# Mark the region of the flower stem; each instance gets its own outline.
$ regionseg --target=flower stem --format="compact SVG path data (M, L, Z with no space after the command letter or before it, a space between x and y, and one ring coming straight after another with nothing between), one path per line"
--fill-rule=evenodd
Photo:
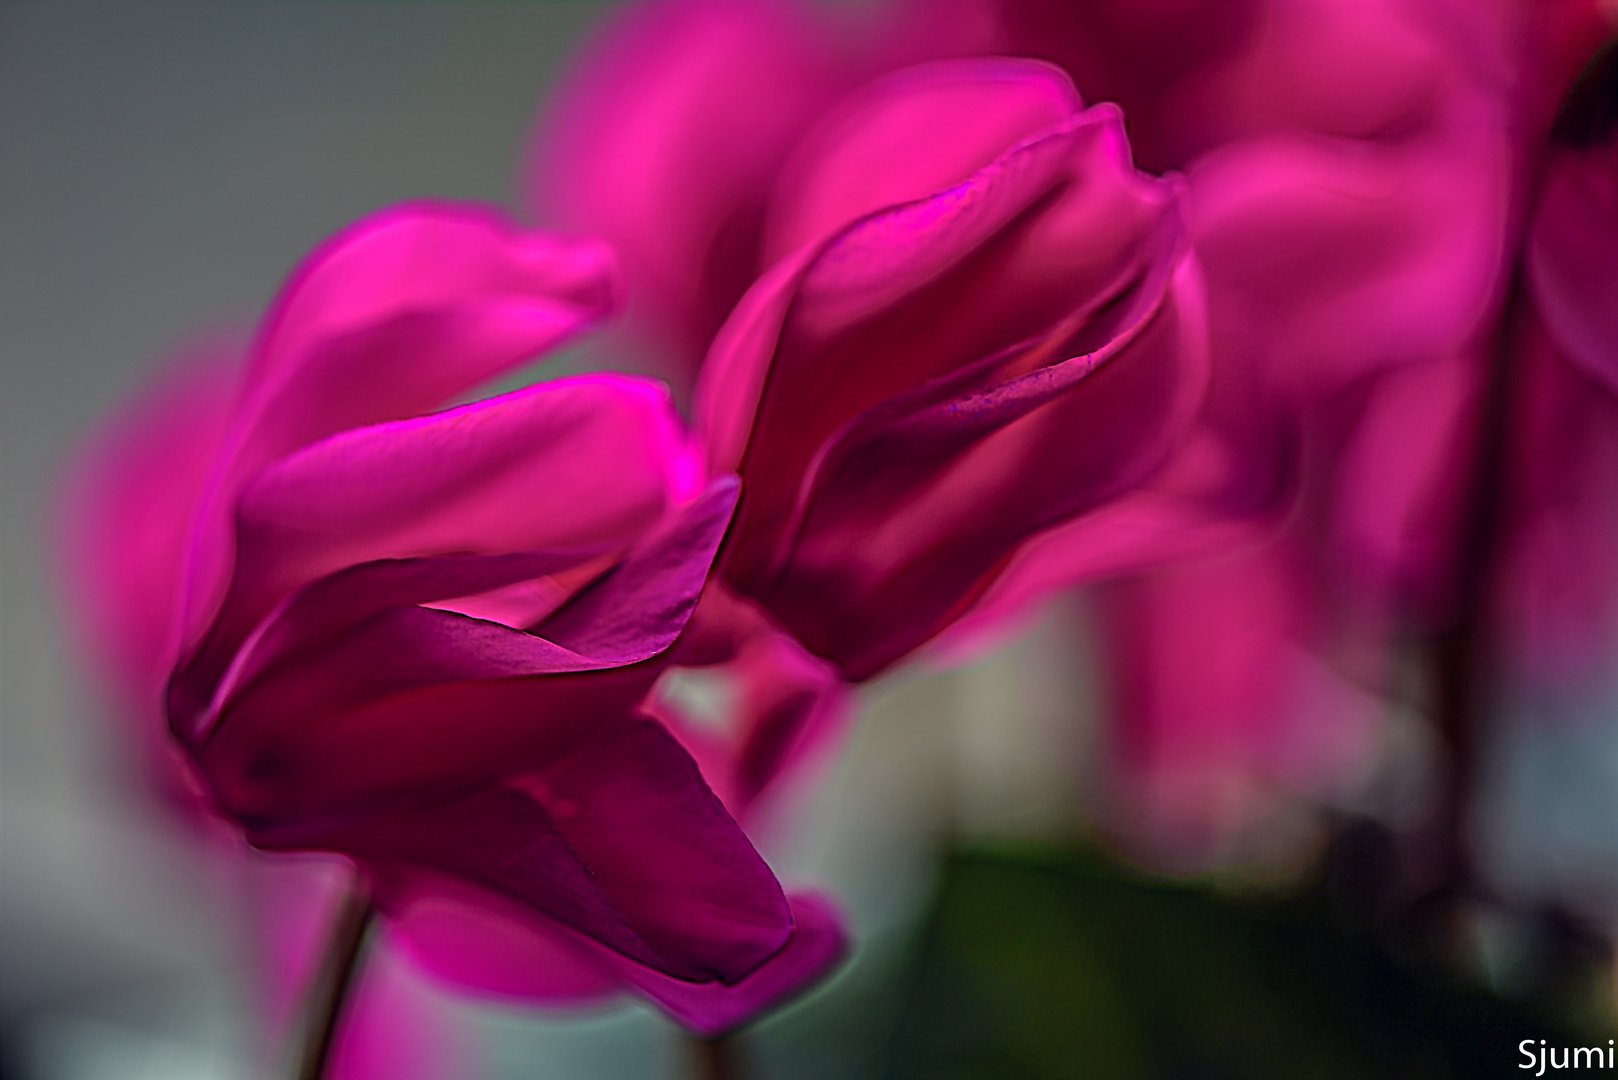
M701 1038L693 1037L689 1039L693 1057L693 1069L696 1080L744 1080L745 1070L737 1041L732 1035L712 1038Z
M324 1080L340 1023L363 956L375 913L368 884L358 878L343 898L334 919L320 964L305 1001L304 1040L295 1075L296 1080Z

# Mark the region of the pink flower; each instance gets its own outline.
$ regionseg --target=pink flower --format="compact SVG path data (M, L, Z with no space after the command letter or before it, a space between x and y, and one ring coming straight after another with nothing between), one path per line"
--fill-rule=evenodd
M1529 682L1581 693L1593 692L1607 673L1618 631L1618 445L1618 157L1618 46L1606 47L1566 110L1544 167L1542 187L1529 234L1517 345L1520 368L1512 400L1508 517L1500 598L1504 643L1520 677Z
M677 373L689 378L721 323L758 273L758 243L768 191L787 153L807 125L848 87L853 66L844 43L816 13L777 0L675 0L635 4L616 16L563 82L536 140L526 187L540 217L609 240L623 258L631 319L673 349Z
M1025 542L1064 521L1117 499L1150 477L1173 448L1201 397L1205 366L1200 285L1186 247L1176 186L1135 172L1116 109L1083 109L1069 82L1056 69L1033 61L983 60L911 68L870 86L830 113L799 147L778 184L765 231L765 259L774 265L750 290L715 341L698 387L697 414L713 468L739 470L746 492L722 564L722 576L851 680L867 679L940 632Z
M1290 802L1309 800L1349 787L1368 762L1381 703L1312 651L1333 641L1333 611L1311 584L1307 552L1296 542L1272 542L1235 548L1109 583L1097 591L1106 695L1112 710L1108 754L1106 823L1138 853L1179 869L1200 868L1227 855Z
M1053 62L1067 71L1086 100L1115 102L1125 111L1136 156L1149 171L1181 166L1217 136L1213 131L1198 131L1180 122L1187 91L1238 58L1264 31L1266 0L1089 0L1081 5L1060 0L905 0L900 32L933 56L1009 55L1033 57Z
M1202 154L1231 141L1293 130L1334 138L1375 139L1395 136L1409 120L1411 105L1438 88L1444 79L1433 64L1460 62L1475 75L1503 76L1534 127L1548 120L1583 61L1611 32L1611 17L1602 13L1602 0L1369 0L1360 4L1328 0L1089 0L1081 5L1057 0L907 0L898 29L916 51L932 56L1000 54L1043 58L1064 67L1087 100L1117 102L1127 115L1137 159L1150 171L1187 167Z
M841 954L841 928L823 901L788 898L677 742L639 709L696 604L737 495L732 477L701 485L701 463L657 383L607 374L568 379L429 414L600 320L616 306L615 261L602 244L519 232L480 210L422 205L382 212L328 242L297 272L267 317L232 396L215 383L181 392L126 423L90 470L76 519L91 526L136 526L147 543L123 555L125 532L97 531L82 539L83 573L106 636L137 684L166 669L166 718L208 800L262 849L339 851L362 864L403 948L433 969L473 987L556 1001L635 987L692 1029L710 1034L744 1021L820 974Z

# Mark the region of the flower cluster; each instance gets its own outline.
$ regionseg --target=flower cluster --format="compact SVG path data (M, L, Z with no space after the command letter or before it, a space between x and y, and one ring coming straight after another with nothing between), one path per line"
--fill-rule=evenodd
M1401 642L1461 636L1505 612L1504 655L1547 680L1585 677L1618 638L1618 84L1606 14L1594 0L1098 0L917 0L857 24L769 0L652 0L619 13L563 84L530 155L531 209L561 232L525 232L480 209L420 204L382 212L328 242L290 279L236 370L179 376L102 438L71 502L83 597L138 714L179 751L169 775L263 849L339 851L356 861L407 951L432 970L471 987L554 1003L632 988L705 1035L741 1024L824 975L844 950L839 918L823 899L785 894L742 830L757 799L845 714L847 685L871 679L932 642L977 642L1058 590L1094 582L1111 695L1115 784L1137 841L1188 858L1252 821L1262 792L1324 793L1365 755L1371 722L1397 681ZM693 406L689 430L658 383L604 373L462 403L474 389L614 314L623 296L629 320ZM739 684L741 722L721 738L652 690L672 667L721 667Z
M1112 713L1111 766L1119 829L1168 860L1198 859L1252 823L1274 791L1319 796L1361 771L1388 696L1401 696L1402 643L1471 635L1503 603L1535 607L1536 642L1570 620L1565 639L1510 649L1605 656L1610 590L1546 580L1607 564L1587 506L1574 530L1538 525L1579 550L1501 556L1538 585L1502 583L1495 556L1568 480L1561 447L1529 478L1549 434L1532 430L1549 404L1501 406L1506 368L1527 367L1523 307L1605 312L1610 301L1610 88L1585 89L1583 149L1550 149L1557 110L1614 26L1610 10L1583 0L1541 4L1435 0L1056 3L1034 0L893 4L874 35L775 4L690 0L639 7L610 29L561 94L533 155L531 191L542 214L621 245L628 269L630 316L696 386L696 419L711 460L743 476L742 504L717 572L724 587L753 600L846 679L866 679L940 633L960 646L985 638L1053 591L1093 581ZM1576 318L1574 357L1612 351L1611 331L1592 314ZM1594 421L1555 426L1562 441ZM1551 272L1550 244L1571 269Z

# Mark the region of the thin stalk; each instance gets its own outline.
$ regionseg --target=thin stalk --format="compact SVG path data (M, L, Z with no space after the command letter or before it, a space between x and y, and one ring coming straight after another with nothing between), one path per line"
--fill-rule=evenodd
M1496 324L1479 413L1470 486L1458 535L1453 617L1448 626L1432 636L1429 644L1434 696L1434 722L1452 769L1435 824L1439 868L1430 900L1448 947L1455 948L1462 904L1475 885L1475 869L1467 838L1468 823L1476 792L1480 749L1489 712L1482 696L1484 674L1491 669L1490 601L1505 509L1505 486L1510 437L1510 405L1515 389L1513 352L1517 344L1519 310L1524 289L1520 264L1510 276Z
M356 880L342 900L328 935L320 966L310 986L305 1003L303 1046L294 1080L324 1080L341 1020L361 963L375 914L369 887L363 880Z
M744 1080L746 1072L735 1036L722 1036L715 1038L704 1038L692 1037L688 1040L691 1047L694 1073L696 1080Z

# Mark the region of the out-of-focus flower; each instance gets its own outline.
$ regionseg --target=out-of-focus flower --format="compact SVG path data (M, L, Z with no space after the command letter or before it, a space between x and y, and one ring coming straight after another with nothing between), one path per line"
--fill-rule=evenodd
M1112 727L1106 780L1111 806L1105 822L1137 852L1179 869L1198 867L1226 856L1290 800L1313 799L1338 791L1367 764L1381 702L1334 671L1313 649L1332 643L1331 610L1311 586L1304 550L1271 541L1176 563L1154 573L1130 576L1103 586L1096 595Z
M1545 164L1541 190L1528 239L1518 347L1522 366L1511 431L1510 501L1503 599L1507 640L1524 676L1585 694L1611 663L1618 637L1618 453L1618 169L1618 45L1608 46L1564 116Z
M1335 138L1376 138L1396 134L1413 95L1432 89L1436 40L1445 63L1459 63L1485 78L1502 78L1526 113L1547 122L1569 84L1595 47L1611 33L1612 17L1607 0L1406 0L1344 4L1333 0L1096 0L1081 5L1052 0L901 0L897 28L915 51L937 56L1001 54L1044 58L1066 69L1087 101L1116 101L1127 115L1137 160L1149 171L1188 167L1199 155L1228 142L1283 131L1304 131Z
M1283 499L1282 533L1247 558L1247 585L1213 607L1198 600L1230 570L1192 563L1139 584L1137 619L1161 634L1200 611L1241 656L1200 664L1187 652L1160 674L1153 666L1155 636L1144 636L1113 674L1120 684L1160 690L1126 695L1120 740L1122 772L1148 791L1177 793L1153 805L1191 824L1194 785L1175 783L1176 759L1205 773L1201 827L1216 821L1235 834L1265 823L1264 807L1232 805L1232 795L1322 798L1350 789L1370 761L1371 736L1388 696L1397 694L1400 644L1447 629L1456 612L1479 441L1489 326L1504 285L1515 163L1505 95L1468 69L1454 44L1404 24L1402 35L1370 35L1367 46L1331 53L1339 64L1358 59L1376 121L1318 117L1213 151L1191 169L1194 234L1208 277L1215 372L1204 422L1225 437L1242 472L1272 471ZM1200 735L1214 738L1223 753L1176 754ZM1377 5L1333 9L1354 19ZM1372 19L1397 25L1405 7Z
M813 10L777 0L679 0L634 4L618 14L563 82L538 136L526 184L540 218L611 241L623 260L630 318L669 347L681 376L691 376L718 328L759 272L758 246L768 194L780 165L805 128L849 86L854 70L847 43Z
M119 560L120 532L91 533L80 545L87 593L100 597L104 631L136 677L166 668L165 715L208 799L262 849L337 851L361 862L403 948L434 970L472 986L554 1001L596 996L628 984L701 1033L733 1027L800 987L836 960L843 940L834 915L814 898L790 901L673 737L638 710L696 604L735 501L735 480L723 476L702 487L702 465L658 384L613 375L574 378L426 414L600 320L617 302L614 259L602 244L518 232L482 211L418 205L381 213L327 243L294 277L263 324L233 398L189 390L127 425L82 491L78 520L93 525L136 523L153 542ZM145 608L159 583L168 593L165 617Z
M1489 28L1486 8L1477 9L1481 27L1428 20L1418 3L1273 3L1264 45L1243 60L1241 83L1269 88L1245 109L1255 133L1199 157L1188 173L1194 246L1208 282L1214 377L1198 427L1228 453L1227 468L1236 489L1269 494L1277 507L1299 505L1338 574L1397 619L1421 606L1421 619L1440 619L1450 581L1454 503L1467 481L1467 459L1486 346L1479 346L1502 290L1516 164L1508 91L1499 72L1479 71L1471 57Z
M127 751L140 759L151 785L191 824L213 824L177 743L169 736L161 701L170 661L169 641L192 510L230 416L236 379L234 346L209 341L186 350L165 373L94 434L68 481L58 533L64 564L61 575L71 595L69 610L88 649L101 661L96 672L132 730L124 732Z
M1056 63L1069 73L1086 101L1114 101L1125 111L1136 158L1150 172L1184 165L1196 152L1214 143L1220 132L1199 130L1181 121L1185 103L1199 104L1196 95L1209 74L1234 61L1264 33L1266 0L1098 0L1081 4L1050 0L907 0L901 3L898 31L918 44L913 47L938 56L1007 55L1035 57Z
M1193 80L1216 104L1217 127L1192 125L1227 141L1190 162L1187 178L1193 246L1207 282L1213 364L1209 394L1175 460L1139 492L1051 532L1024 548L960 623L960 635L981 634L1057 586L1127 575L1101 595L1115 726L1112 781L1126 821L1164 856L1183 862L1261 821L1269 795L1321 797L1344 789L1367 763L1379 697L1393 690L1399 642L1443 629L1454 615L1492 324L1509 266L1508 236L1527 120L1512 96L1531 66L1526 58L1507 65L1498 7L1395 2L1343 5L1274 0L1249 40L1202 65ZM1188 105L1175 92L1157 101L1168 124ZM1065 9L1070 32L1096 12ZM1034 5L1010 3L986 7L1019 12Z
M774 265L749 292L715 341L698 387L697 414L714 468L740 471L746 490L722 564L722 576L851 680L867 679L940 632L1030 537L1130 492L1163 464L1200 400L1207 372L1200 282L1188 254L1176 186L1135 172L1116 109L1083 109L1067 78L1044 63L989 59L924 65L889 76L846 101L801 143L777 186L766 227L765 260Z

